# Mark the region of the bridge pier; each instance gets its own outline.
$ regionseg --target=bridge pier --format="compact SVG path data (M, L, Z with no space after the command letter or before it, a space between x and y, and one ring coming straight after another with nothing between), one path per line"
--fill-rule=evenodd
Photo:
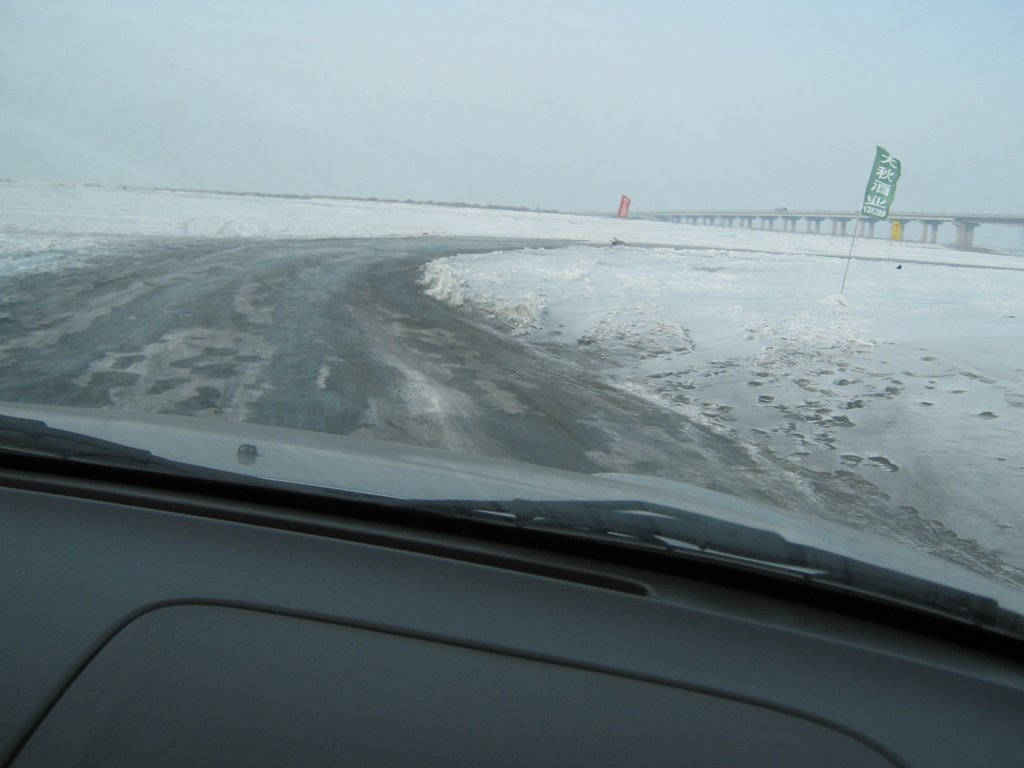
M921 243L927 243L936 244L938 229L942 222L934 220L921 220L922 228Z
M875 219L861 219L857 224L855 231L855 236L864 239L871 239L875 237Z
M776 217L768 216L760 216L761 225L761 229L774 230L774 222Z
M845 217L839 216L831 218L832 224L832 235L847 236L847 225L854 217Z
M818 217L806 217L806 232L816 234L820 234L822 218Z
M979 222L956 220L954 223L956 227L956 247L964 249L969 249L973 248L973 240L974 230L979 226Z

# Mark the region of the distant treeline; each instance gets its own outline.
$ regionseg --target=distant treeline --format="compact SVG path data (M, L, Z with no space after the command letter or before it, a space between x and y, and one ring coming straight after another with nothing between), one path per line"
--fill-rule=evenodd
M212 190L166 187L142 187L127 185L109 185L94 183L84 183L76 184L55 182L54 186L77 186L95 188L105 188L138 191L144 190L223 195L303 200L324 199L351 201L395 203L440 206L455 208L469 208L524 212L551 213L562 213L558 209L532 208L526 206L518 206L491 204L472 204L464 202L454 202L425 200L380 198L376 197L359 197L338 195L299 193L276 193L223 190ZM0 183L19 183L10 179L0 178Z
M561 213L556 209L531 208L527 206L518 206L491 204L474 204L462 202L388 198L346 196L340 195L297 193L280 193L242 192L218 190L199 190L164 188L159 188L166 191L187 192L201 192L217 194L307 200L312 199L326 199L350 201L375 202L428 205L458 208L471 208L527 212L550 213Z

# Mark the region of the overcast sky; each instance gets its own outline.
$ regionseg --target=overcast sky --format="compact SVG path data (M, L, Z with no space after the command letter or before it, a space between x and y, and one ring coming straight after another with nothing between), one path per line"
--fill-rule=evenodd
M877 143L901 158L905 168L893 211L1024 212L1024 2L718 2L652 1L532 2L344 0L100 1L0 0L0 178L508 204L576 210L614 209L620 193L631 195L637 208L858 208Z

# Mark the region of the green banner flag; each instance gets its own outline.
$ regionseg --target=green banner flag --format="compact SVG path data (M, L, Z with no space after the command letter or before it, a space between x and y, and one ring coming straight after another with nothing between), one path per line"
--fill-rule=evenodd
M896 191L896 186L901 174L901 162L879 145L876 149L875 158L871 174L869 178L861 210L861 215L881 219L887 219Z

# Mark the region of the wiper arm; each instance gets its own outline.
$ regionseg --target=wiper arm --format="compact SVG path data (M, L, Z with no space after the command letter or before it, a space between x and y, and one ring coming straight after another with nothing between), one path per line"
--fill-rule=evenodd
M1000 607L997 600L879 566L816 547L794 543L776 532L658 504L631 500L515 500L489 501L404 502L412 508L444 515L453 515L534 530L612 541L640 547L653 547L665 552L771 573L918 609L923 609L975 624L1019 634L1024 628L1023 618Z
M516 525L608 537L650 545L670 551L686 549L737 555L782 565L805 566L794 557L791 543L778 533L666 506L640 501L593 500L577 501L537 501L514 499L509 506L495 505L489 513L511 515Z

